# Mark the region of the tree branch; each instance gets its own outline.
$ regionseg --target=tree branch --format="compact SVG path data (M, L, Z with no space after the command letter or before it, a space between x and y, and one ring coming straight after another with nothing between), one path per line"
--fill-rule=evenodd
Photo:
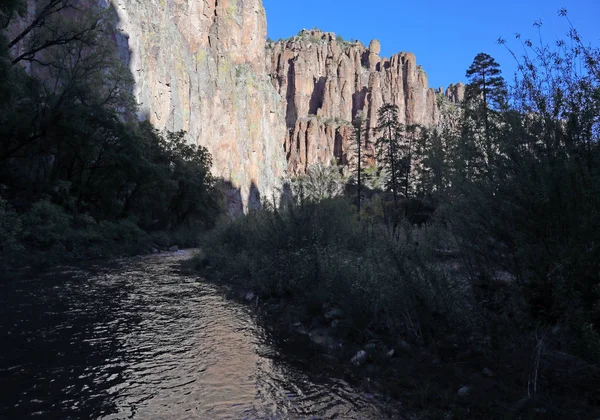
M12 65L15 65L21 61L26 60L28 61L33 59L37 53L41 51L50 47L55 46L65 45L75 41L83 41L83 37L90 32L97 28L97 21L94 25L79 32L75 33L70 36L62 38L59 38L47 41L43 44L32 49L20 55L11 61Z
M46 6L32 22L32 23L25 28L21 33L8 44L8 48L11 49L15 45L25 38L28 34L36 28L42 26L48 17L65 9L72 7L69 3L69 0L51 0ZM56 9L54 8L62 3L62 5Z

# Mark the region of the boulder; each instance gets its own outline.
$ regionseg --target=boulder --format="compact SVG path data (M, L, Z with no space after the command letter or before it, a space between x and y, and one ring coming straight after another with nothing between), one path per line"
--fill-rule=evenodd
M482 372L483 375L489 378L495 377L496 376L495 372L490 369L486 367L486 368L483 369Z
M363 364L367 360L368 356L366 351L365 350L361 350L356 353L356 355L351 359L351 363L357 366L359 366Z
M369 343L365 345L365 349L366 351L371 353L376 351L377 348L377 344L375 343Z
M460 388L458 392L458 397L463 398L467 398L472 392L472 388L468 386L464 386Z
M327 320L339 319L343 317L343 312L341 309L337 308L333 308L325 313L324 315Z
M398 344L398 349L404 353L408 355L411 355L413 352L412 347L404 340L400 340Z

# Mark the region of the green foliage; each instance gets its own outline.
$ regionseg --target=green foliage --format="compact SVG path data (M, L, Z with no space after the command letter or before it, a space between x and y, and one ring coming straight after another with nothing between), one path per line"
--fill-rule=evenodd
M485 53L479 53L474 59L474 61L466 72L466 76L470 81L466 89L466 101L480 99L486 106L495 109L501 109L505 104L507 92L505 82L501 75L500 67L493 57Z
M22 229L21 222L16 212L10 208L6 201L0 198L0 254L3 258L0 258L0 270L1 270L13 262L23 250L20 240Z
M376 191L384 191L386 179L381 169L375 164L370 164L365 167L363 171L364 177L364 183L365 187L371 190Z
M4 200L0 200L0 233L1 247L0 270L23 265L45 265L68 260L110 257L149 251L149 236L130 220L108 221L97 222L94 218L86 214L69 215L64 208L43 199L35 203L28 211L21 215L10 209Z
M378 160L382 165L385 170L388 177L388 181L385 188L393 194L395 211L398 211L398 198L402 190L404 197L408 199L410 186L410 177L412 169L412 163L413 145L415 141L416 126L406 127L399 123L398 109L397 105L385 104L378 111L378 125L376 130L380 135L375 144Z
M442 196L450 185L450 162L448 161L449 151L447 140L443 131L437 128L422 129L415 148L415 159L420 163L417 169L417 178L415 184L417 196L422 197L438 197Z
M353 45L353 42L351 40L347 40L340 35L338 34L336 37L336 42L341 45L344 46L349 46ZM358 42L357 40L356 42Z
M429 324L428 334L441 334L449 324L459 327L467 325L466 317L469 296L460 292L446 271L426 264L442 235L434 229L426 228L418 231L407 225L402 225L400 241L394 241L386 234L382 225L372 226L369 230L355 220L352 208L344 199L336 198L297 206L293 205L257 212L220 225L212 232L201 239L202 254L197 261L200 266L217 266L227 279L237 275L244 286L256 291L265 297L292 297L306 308L316 308L320 311L325 306L337 305L350 315L355 333L367 328L390 328L396 333L407 329L406 318L419 322L425 317L435 318L438 324Z
M148 236L134 222L127 220L120 220L115 222L107 221L98 222L88 214L78 214L73 216L65 212L64 208L43 200L35 203L30 210L20 217L23 227L23 232L21 242L30 254L22 256L21 262L40 264L54 263L63 260L107 257L148 251L149 243Z
M532 321L540 325L566 323L580 338L572 341L568 349L590 357L590 343L595 343L600 325L598 306L600 299L598 235L600 200L600 160L598 111L600 106L599 50L583 45L572 29L573 50L568 50L561 42L558 49L526 42L527 51L508 103L504 100L503 83L490 56L476 60L469 73L474 77L470 90L482 95L470 94L458 132L448 135L446 150L433 147L427 156L429 169L433 170L438 151L446 155L449 186L445 193L445 214L456 235L472 277L493 281L501 271L508 272L518 285ZM580 62L586 67L580 72L575 64ZM489 75L484 84L482 74Z
M294 195L300 203L309 202L316 202L341 195L344 188L345 181L338 166L333 163L330 165L326 165L320 162L308 166L306 173L293 178L290 183Z
M71 0L49 0L39 7L31 25L9 42L2 38L3 49L0 54L0 94L0 183L4 185L3 197L16 209L23 229L23 238L18 244L41 261L111 255L136 252L149 247L151 239L143 231L197 231L199 227L211 224L218 209L218 198L210 172L211 156L204 147L186 144L183 132L161 133L146 122L138 123L136 115L137 110L132 93L133 79L125 64L120 61L115 43L105 41L113 38L114 17L109 9L91 8L74 9ZM20 66L24 61L30 64L27 72ZM3 232L8 237L15 233ZM3 213L8 208L4 202Z
M42 200L33 204L32 208L23 216L24 227L23 238L24 242L31 247L44 251L63 248L66 236L72 220L71 216L65 213L63 208L44 200Z

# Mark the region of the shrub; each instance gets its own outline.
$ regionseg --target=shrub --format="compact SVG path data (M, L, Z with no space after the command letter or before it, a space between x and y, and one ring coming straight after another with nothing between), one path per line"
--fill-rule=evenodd
M65 212L63 208L45 200L41 200L33 204L30 210L21 217L24 229L23 236L23 240L27 247L40 251L55 254L66 252L65 244L68 236L72 217Z
M130 255L149 250L150 241L148 234L141 230L132 220L106 221L97 222L93 217L87 214L70 215L60 206L43 200L35 203L30 210L23 214L18 220L17 225L22 225L22 242L27 251L20 259L20 264L29 263L37 265L69 260L112 257L123 255Z
M23 249L20 239L22 228L21 223L16 212L9 207L6 201L0 198L0 270L7 268L11 264L13 263Z
M302 202L306 200L312 202L316 202L341 195L344 189L345 180L341 173L340 167L333 163L330 165L318 162L308 166L306 173L291 180L292 193Z
M321 311L323 307L338 306L351 317L353 334L359 334L363 329L382 328L408 332L427 318L429 335L440 333L450 324L464 327L468 296L451 278L447 270L428 264L440 238L439 227L428 227L418 230L407 224L402 227L402 236L399 241L391 238L385 226L362 224L357 222L351 206L345 199L335 198L302 205L292 205L281 208L252 213L229 222L223 222L209 234L201 238L202 255L196 259L200 269L208 265L219 268L225 278L236 278L240 284L266 297L284 297L292 299L301 304L307 312ZM407 326L406 319L411 320L412 327Z

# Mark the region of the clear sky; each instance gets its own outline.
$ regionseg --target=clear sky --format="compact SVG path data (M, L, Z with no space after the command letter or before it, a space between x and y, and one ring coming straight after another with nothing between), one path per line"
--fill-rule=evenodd
M349 40L359 39L367 46L371 39L381 40L382 50L381 55L388 57L400 51L409 51L414 53L428 75L430 87L446 86L459 81L465 81L465 72L478 52L485 52L495 57L502 67L506 78L510 80L515 69L514 60L503 46L497 45L496 40L501 36L507 39L516 52L522 51L520 45L513 37L516 32L535 41L540 38L532 22L541 19L543 23L542 32L545 39L550 42L566 37L568 23L556 13L563 7L568 10L569 18L587 43L600 47L600 0L507 0L501 1L479 0L359 0L263 0L267 15L269 37L275 40L295 35L300 29L317 27L340 35Z

